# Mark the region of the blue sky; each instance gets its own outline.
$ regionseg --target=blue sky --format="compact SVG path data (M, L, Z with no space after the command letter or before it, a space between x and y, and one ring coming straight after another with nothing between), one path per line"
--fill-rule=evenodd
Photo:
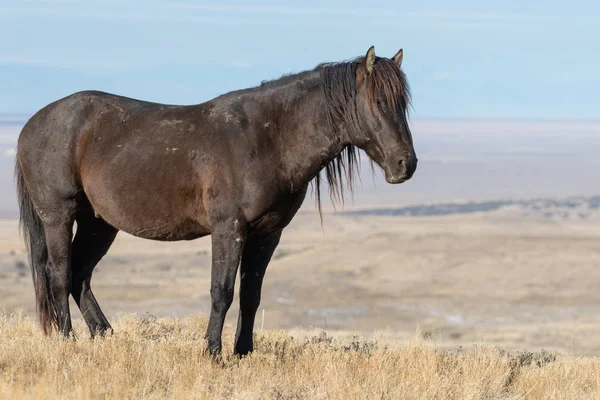
M216 2L147 0L143 1L32 1L0 1L0 113L29 115L49 102L79 90L96 89L153 101L182 104L198 103L230 90L257 85L262 80L311 68L321 61L338 61L364 54L370 45L375 45L377 55L390 57L401 47L405 49L404 68L412 85L415 117L565 119L597 119L600 105L600 4L592 1L412 1L306 1L298 2L264 1L252 5L239 1Z

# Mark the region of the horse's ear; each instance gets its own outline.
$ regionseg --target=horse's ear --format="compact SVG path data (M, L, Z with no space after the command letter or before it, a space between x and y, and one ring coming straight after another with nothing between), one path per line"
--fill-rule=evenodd
M402 63L403 57L403 49L400 49L394 57L392 58L393 60L400 69Z
M374 70L373 69L375 62L375 57L376 59L374 46L371 46L367 52L364 61L367 72L370 73Z

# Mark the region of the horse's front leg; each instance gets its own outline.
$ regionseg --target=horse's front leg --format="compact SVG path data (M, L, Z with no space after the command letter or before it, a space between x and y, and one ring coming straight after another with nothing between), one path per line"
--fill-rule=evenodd
M253 351L253 332L255 316L260 303L262 283L268 265L281 237L281 230L266 236L250 236L245 246L241 263L240 304L240 311L238 321L235 343L234 352L239 355L245 355Z
M208 342L208 349L213 355L221 352L221 337L226 314L232 303L236 276L246 238L246 229L245 224L240 218L230 218L213 225L213 230L211 235L212 243L211 299L212 306L207 330L205 338Z

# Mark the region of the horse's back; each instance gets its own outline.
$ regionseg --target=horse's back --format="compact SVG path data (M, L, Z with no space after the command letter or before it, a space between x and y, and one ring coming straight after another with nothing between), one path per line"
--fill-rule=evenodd
M104 159L112 152L120 152L122 147L131 146L131 142L140 145L139 140L145 140L164 150L160 138L164 142L166 137L158 138L157 130L164 132L168 131L168 123L156 124L156 114L176 113L191 108L187 106L175 106L143 101L98 91L81 91L49 104L33 115L21 131L18 143L18 158L20 163L29 164L33 168L40 169L44 167L40 161L53 163L53 171L60 165L67 165L76 176L76 170L81 169L86 162L97 157Z
M40 208L53 208L59 203L69 201L90 204L97 213L114 226L138 236L168 240L188 239L209 233L209 229L203 220L197 178L191 161L199 156L194 143L189 143L192 135L182 136L177 129L182 120L171 121L168 116L189 111L190 107L166 105L146 102L102 92L86 91L76 93L52 103L37 112L25 125L19 138L18 151L18 162L29 185L38 193L32 193Z

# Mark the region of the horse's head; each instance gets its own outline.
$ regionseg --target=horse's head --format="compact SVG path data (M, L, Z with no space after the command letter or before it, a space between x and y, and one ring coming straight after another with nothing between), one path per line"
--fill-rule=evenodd
M384 170L386 181L393 184L401 183L411 178L417 168L417 159L407 118L407 108L410 102L410 95L405 75L400 69L404 52L401 50L391 59L375 57L374 47L370 47L364 58L358 60L359 64L356 69L356 112L362 128L351 133L350 139L352 143L365 151L371 159Z

